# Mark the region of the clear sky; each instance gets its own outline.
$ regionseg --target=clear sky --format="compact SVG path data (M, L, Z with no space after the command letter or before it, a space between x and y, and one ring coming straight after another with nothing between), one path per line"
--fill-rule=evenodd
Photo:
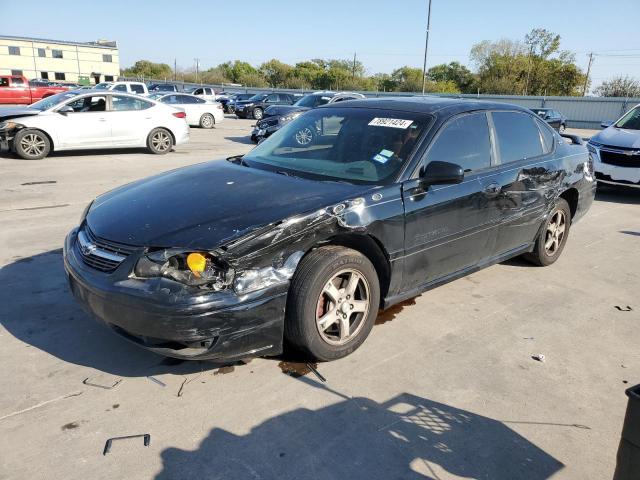
M127 67L139 58L172 64L175 57L180 67L192 67L197 57L204 69L228 60L241 59L256 64L274 57L289 63L312 58L352 58L355 51L370 73L389 72L402 65L421 66L426 25L427 0L328 0L318 1L282 0L260 1L251 0L221 1L110 0L98 2L91 0L28 0L24 3L11 0L0 0L1 34L80 41L102 38L119 41L122 67ZM579 65L586 70L588 52L597 53L592 70L593 86L612 76L626 74L640 78L640 38L634 26L640 17L640 0L433 0L431 32L428 65L457 60L469 66L468 55L472 45L482 40L495 40L502 37L520 39L533 28L543 27L561 35L563 49L574 51Z

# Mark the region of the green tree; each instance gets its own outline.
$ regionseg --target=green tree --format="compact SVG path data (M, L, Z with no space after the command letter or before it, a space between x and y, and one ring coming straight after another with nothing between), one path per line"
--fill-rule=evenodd
M619 76L607 81L603 81L594 91L596 95L604 97L640 97L640 80L627 76Z
M466 67L458 62L453 61L448 64L441 64L430 68L427 73L427 77L434 82L452 82L455 84L457 92L468 93L474 93L476 80L472 72Z
M393 71L391 75L391 80L394 82L395 86L394 90L404 92L417 92L422 91L422 86L423 80L422 69L406 66L404 66Z
M292 71L292 67L276 59L272 59L263 63L259 68L260 73L271 87L282 87L287 85L287 81Z
M258 70L248 63L238 60L232 62L230 61L219 65L218 67L225 77L234 83L246 83L242 80L245 78L251 78L255 80L255 76L259 74Z
M137 60L134 65L122 71L123 76L132 77L141 77L155 79L173 78L174 71L168 64L160 63L156 63L146 60Z

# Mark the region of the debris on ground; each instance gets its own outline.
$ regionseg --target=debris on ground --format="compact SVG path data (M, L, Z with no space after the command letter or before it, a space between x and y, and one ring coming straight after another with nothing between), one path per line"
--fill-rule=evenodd
M99 377L87 377L81 382L86 385L109 390L114 388L122 382L122 378L118 378L114 381L104 381Z
M317 369L317 363L290 362L282 361L278 365L278 366L284 374L288 375L294 378L299 378L308 374L309 373L314 373L323 383L326 382L326 378L319 373Z
M632 311L633 311L633 309L632 307L627 305L628 306L622 307L618 305L617 305L613 307L617 309L617 310L625 312Z
M41 185L42 184L55 184L58 182L54 180L47 180L45 181L35 181L22 183L21 186Z
M537 361L541 362L545 362L545 358L546 358L544 354L535 354L531 356L531 358Z
M110 438L106 441L103 452L103 455L106 455L110 451L113 441L129 439L143 437L143 443L146 448L150 445L150 434L139 434L137 435L133 435L117 437Z
M158 379L152 376L147 376L148 379L157 384L163 387L166 387L166 384Z
M230 365L228 366L224 366L217 369L213 374L214 376L228 374L228 373L232 373L235 369L235 367Z

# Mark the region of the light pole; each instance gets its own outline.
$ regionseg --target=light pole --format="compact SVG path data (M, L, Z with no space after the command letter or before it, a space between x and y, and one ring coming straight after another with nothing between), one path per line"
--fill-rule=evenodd
M427 25L426 34L425 47L424 56L423 73L422 90L422 94L425 95L426 77L426 73L427 57L429 37L430 26L431 6L431 0L428 0L428 12Z

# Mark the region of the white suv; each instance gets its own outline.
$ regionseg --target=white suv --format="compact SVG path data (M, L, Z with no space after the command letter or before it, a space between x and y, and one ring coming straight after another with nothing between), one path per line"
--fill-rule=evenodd
M107 90L128 93L143 95L147 95L149 92L146 84L141 82L119 81L115 82L103 82L98 84L93 88L100 90Z

